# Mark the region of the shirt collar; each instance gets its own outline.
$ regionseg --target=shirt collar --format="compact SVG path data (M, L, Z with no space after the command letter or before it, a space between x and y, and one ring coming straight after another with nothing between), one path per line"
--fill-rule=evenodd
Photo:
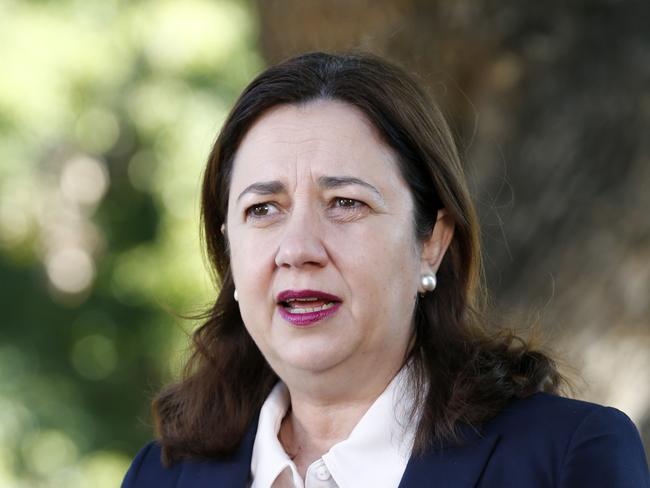
M288 409L290 402L289 392L284 383L278 382L267 397L261 409L258 423L258 427L253 447L251 466L251 471L253 479L252 488L270 488L275 480L282 471L288 467L293 467L292 472L299 476L293 462L286 453L278 438L278 433L283 419Z
M414 396L408 387L409 366L404 366L362 417L350 434L348 438L334 445L322 458L339 488L370 486L379 488L397 486L404 472L410 456L416 429L416 422L410 422L410 414ZM261 409L258 427L253 449L251 466L254 488L270 488L277 477L287 466L291 469L295 486L301 486L302 482L297 483L299 476L294 464L283 449L277 437L282 420L289 408L290 398L286 386L281 381L275 385Z

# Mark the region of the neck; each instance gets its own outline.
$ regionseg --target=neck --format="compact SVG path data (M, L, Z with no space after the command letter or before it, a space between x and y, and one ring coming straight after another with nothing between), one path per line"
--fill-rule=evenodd
M341 376L337 374L337 388L328 388L322 380L305 382L287 383L291 399L291 407L282 422L279 438L289 456L293 458L300 474L304 478L308 466L327 452L336 444L346 439L363 416L392 380L400 368L393 368L382 371L375 369L373 374L366 377L371 379L363 383L342 381ZM319 385L318 390L313 387L301 388L302 384L309 385Z

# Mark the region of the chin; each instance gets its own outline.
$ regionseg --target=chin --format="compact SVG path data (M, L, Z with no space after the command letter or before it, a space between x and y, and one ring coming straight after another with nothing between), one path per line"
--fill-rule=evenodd
M294 344L290 347L284 348L278 356L279 365L281 370L295 370L313 373L319 373L324 372L336 366L345 360L347 356L347 351L338 345L333 343L325 344L319 343L305 344L306 341L300 341L301 343Z

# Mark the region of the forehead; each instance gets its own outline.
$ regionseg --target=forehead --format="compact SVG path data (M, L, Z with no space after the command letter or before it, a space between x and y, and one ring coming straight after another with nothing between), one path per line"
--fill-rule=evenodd
M286 179L307 171L316 176L335 174L354 176L372 175L390 185L397 183L400 178L396 154L381 138L377 130L360 110L344 102L328 100L320 100L301 105L280 105L263 114L253 125L242 140L235 157L231 190L242 180L259 179Z

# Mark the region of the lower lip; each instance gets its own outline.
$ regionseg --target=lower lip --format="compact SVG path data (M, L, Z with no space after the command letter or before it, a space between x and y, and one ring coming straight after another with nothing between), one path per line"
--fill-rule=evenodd
M338 310L341 304L339 301L332 306L323 310L299 314L290 313L284 306L279 305L279 313L282 318L295 326L302 327L306 327L325 319L335 314Z

